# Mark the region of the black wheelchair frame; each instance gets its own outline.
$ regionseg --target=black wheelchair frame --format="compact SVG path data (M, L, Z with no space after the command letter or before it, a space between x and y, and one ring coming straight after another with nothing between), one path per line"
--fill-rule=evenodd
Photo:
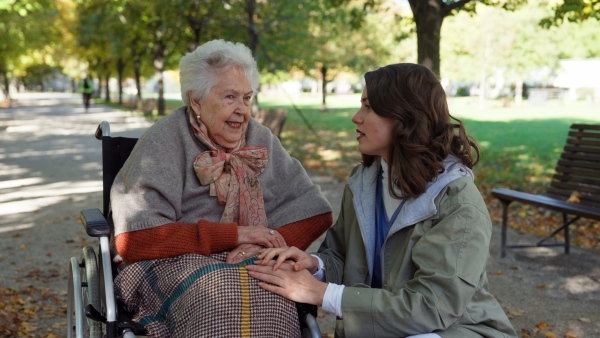
M113 280L117 273L117 265L112 261L110 245L112 226L110 211L110 189L116 175L127 159L137 142L137 138L117 137L112 137L110 133L110 124L106 121L102 121L96 130L95 137L102 141L103 195L103 210L96 209L87 209L80 212L80 218L87 235L99 239L99 251L97 255L92 246L83 247L80 259L73 256L70 260L70 270L68 284L67 337L112 338L133 338L137 336L145 336L146 332L143 326L131 320L131 314L118 304L114 294ZM322 336L316 319L317 307L309 304L296 303L303 337L317 338Z

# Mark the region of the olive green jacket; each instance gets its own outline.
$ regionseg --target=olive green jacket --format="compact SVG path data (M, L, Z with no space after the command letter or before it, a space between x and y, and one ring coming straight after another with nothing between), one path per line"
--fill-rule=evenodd
M342 297L342 319L336 324L336 337L399 337L434 332L443 337L516 337L516 333L498 302L487 290L488 284L486 270L492 226L486 206L473 181L472 172L451 155L444 163L446 171L428 185L427 192L415 199L408 199L391 229L381 251L382 267L382 289L370 288L375 224L374 225L376 180L379 168L378 162L368 167L358 166L345 187L340 213L336 223L328 232L318 254L325 264L326 281L346 285Z

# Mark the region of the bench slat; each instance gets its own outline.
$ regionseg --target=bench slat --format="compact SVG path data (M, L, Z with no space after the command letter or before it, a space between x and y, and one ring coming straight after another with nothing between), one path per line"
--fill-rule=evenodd
M570 137L577 138L591 138L595 139L596 138L600 138L600 133L596 132L592 132L572 131L568 133L569 138Z
M579 161L563 160L559 160L558 162L558 166L561 167L565 167L584 168L589 169L600 170L600 163L589 162ZM557 166L557 171L559 171L558 168Z
M600 148L596 148L579 146L565 146L563 150L564 152L581 153L596 154L600 154Z
M567 175L571 175L578 176L586 178L591 178L598 177L598 176L597 172L587 169L578 169L573 167L569 167L557 166L554 170L558 173L563 173Z
M600 187L592 185L579 184L568 182L563 182L555 181L557 182L552 182L551 187L554 188L568 191L572 192L577 191L580 193L588 193L593 194L600 195Z
M586 140L570 138L571 139L567 139L567 144L578 145L579 145L600 146L600 140Z
M572 152L563 152L561 156L561 159L568 160L577 160L589 162L593 162L600 163L600 155L584 153L585 152L580 152L576 153Z
M553 182L554 180L562 182L574 182L583 184L587 184L595 186L600 186L600 177L597 176L592 178L588 177L583 177L572 175L565 175L561 173L555 173L552 177Z
M572 124L570 127L570 129L587 130L600 130L600 125L586 124Z

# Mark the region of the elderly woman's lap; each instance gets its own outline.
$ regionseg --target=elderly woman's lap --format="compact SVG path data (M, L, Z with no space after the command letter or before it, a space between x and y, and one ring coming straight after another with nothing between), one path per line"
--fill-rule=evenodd
M219 254L208 257L192 254L172 258L139 262L128 266L120 272L115 280L115 290L117 298L124 303L127 310L134 313L133 320L144 325L152 337L190 337L194 336L229 337L253 336L300 337L300 332L298 317L294 303L284 298L264 290L257 285L258 281L248 276L244 266L254 260L254 257L239 264L225 264L225 254Z

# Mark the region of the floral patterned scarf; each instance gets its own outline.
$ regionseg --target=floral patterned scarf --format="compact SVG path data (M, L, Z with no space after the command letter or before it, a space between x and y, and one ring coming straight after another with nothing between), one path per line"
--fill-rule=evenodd
M202 144L206 145L209 149L198 156L195 160L193 166L196 174L202 185L210 185L210 196L217 196L219 204L225 204L225 209L221 219L222 223L238 222L239 226L254 225L268 226L261 186L258 177L266 167L268 160L268 155L264 146L253 146L245 147L245 131L238 145L229 152L221 151L217 146L207 135L207 128L202 122L194 118L194 112L190 109L189 118L194 134Z

